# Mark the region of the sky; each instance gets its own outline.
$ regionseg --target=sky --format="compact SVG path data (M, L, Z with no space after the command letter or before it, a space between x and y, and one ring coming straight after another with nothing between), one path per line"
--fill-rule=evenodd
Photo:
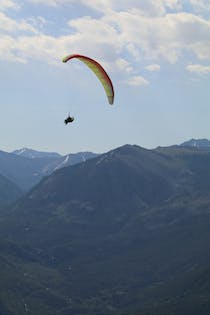
M210 0L17 0L0 0L0 150L10 152L19 148L26 147L42 151L52 151L64 154L86 151L101 153L126 144L135 144L150 149L159 146L166 146L181 143L192 138L210 138ZM93 58L101 64L109 75L114 85L115 95L114 105L109 105L104 91L98 79L87 66L78 60L74 59L66 63L62 63L62 57L75 52ZM64 120L69 112L75 117L75 122L66 126Z

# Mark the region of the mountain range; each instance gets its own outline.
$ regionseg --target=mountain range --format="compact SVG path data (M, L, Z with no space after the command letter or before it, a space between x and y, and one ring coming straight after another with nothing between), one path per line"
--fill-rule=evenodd
M23 149L17 150L11 153L0 151L0 175L2 175L19 188L19 190L25 192L29 190L40 181L43 177L48 175L57 169L67 166L76 164L97 156L97 154L90 152L81 152L73 154L62 156L57 153L40 152L30 149Z
M39 182L43 177L48 175L52 173L56 170L60 168L80 163L100 155L95 153L89 152L82 152L64 155L54 152L44 152L31 149L27 148L21 148L14 151L10 153L2 151L0 151L0 175L2 175L17 186L20 190L27 191ZM210 141L206 139L192 139L185 142L179 146L192 147L202 149L210 149Z
M1 250L0 259L0 313L7 315L25 314L27 311L33 315L64 315L69 314L126 315L176 315L206 315L210 310L210 252L210 151L187 145L182 146L160 147L150 150L134 145L126 145L78 164L59 169L44 178L18 201L0 215Z

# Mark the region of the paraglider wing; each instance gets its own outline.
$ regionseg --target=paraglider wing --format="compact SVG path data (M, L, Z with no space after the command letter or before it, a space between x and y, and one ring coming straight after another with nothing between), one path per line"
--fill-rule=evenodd
M73 55L69 55L63 58L63 62L65 63L74 58L76 58L80 60L86 64L96 75L102 84L106 93L109 103L109 104L113 104L114 100L114 90L112 82L108 75L102 66L96 61L88 57L82 55L76 54L71 54Z

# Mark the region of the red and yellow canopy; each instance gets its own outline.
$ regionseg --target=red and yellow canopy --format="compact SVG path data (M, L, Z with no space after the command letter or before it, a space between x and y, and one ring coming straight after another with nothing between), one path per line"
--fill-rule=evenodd
M76 58L80 60L84 63L93 71L100 81L103 86L108 99L109 104L113 104L114 100L114 90L112 82L108 75L102 66L96 61L88 57L78 54L72 54L65 57L64 57L62 61L65 63L74 58Z

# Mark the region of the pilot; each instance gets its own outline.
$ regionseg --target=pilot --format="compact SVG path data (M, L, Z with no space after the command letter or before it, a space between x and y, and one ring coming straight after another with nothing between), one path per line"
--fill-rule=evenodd
M64 121L64 122L67 126L68 123L72 123L74 121L74 117L69 115Z

